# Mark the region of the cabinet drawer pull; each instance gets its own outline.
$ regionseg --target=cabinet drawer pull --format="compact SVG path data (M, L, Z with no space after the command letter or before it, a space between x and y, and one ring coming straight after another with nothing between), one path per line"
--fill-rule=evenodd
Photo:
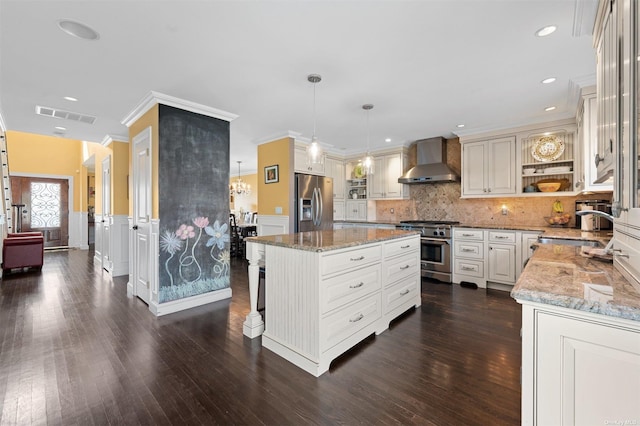
M510 237L504 236L495 236L496 239L507 239Z
M462 252L475 252L475 250L474 249L464 248L463 247Z
M361 282L355 285L350 285L349 288L354 289L362 287L364 284L364 282Z
M350 258L351 261L360 261L364 259L365 257L363 256L361 256L357 258Z
M359 321L364 318L364 315L361 313L359 313L356 317L348 319L350 320L348 321L354 323Z
M402 267L400 267L400 270L405 270L411 267L409 266L411 265L406 264L408 265L406 265Z
M463 265L461 269L467 271L476 271L476 268L472 267L464 266Z
M401 296L403 296L409 293L411 291L408 289L406 289L401 292L400 293Z
M404 249L409 248L412 246L410 245L404 245L406 246L402 246L399 248Z
M467 237L472 237L475 235L473 234L463 233L462 236Z

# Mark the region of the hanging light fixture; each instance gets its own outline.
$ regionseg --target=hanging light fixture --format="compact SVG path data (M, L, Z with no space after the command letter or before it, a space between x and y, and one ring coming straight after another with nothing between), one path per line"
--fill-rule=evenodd
M364 104L361 108L367 112L367 130L366 151L366 155L361 161L363 169L365 175L369 175L374 173L374 162L369 150L369 111L375 106L372 104Z
M307 164L321 164L324 162L324 158L322 148L317 140L316 133L316 100L315 91L316 83L321 82L321 76L317 74L311 74L307 76L307 80L313 84L313 130L311 142L307 147Z
M235 182L231 183L229 186L230 191L230 195L246 196L250 194L251 190L250 185L246 183L241 179L240 175L240 166L242 161L237 161L238 165L238 177Z

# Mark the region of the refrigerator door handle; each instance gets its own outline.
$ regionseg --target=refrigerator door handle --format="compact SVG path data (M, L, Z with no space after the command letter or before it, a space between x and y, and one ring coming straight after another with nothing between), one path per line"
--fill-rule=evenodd
M322 226L323 208L322 191L318 188L318 196L319 204L318 225L316 226Z
M315 213L314 224L315 226L319 226L320 220L321 219L320 214L320 207L321 209L320 203L321 201L319 195L319 190L318 188L314 188L314 196L316 201L315 206Z
M314 190L311 197L311 220L313 225L315 226L315 215L316 205L315 194L315 190Z

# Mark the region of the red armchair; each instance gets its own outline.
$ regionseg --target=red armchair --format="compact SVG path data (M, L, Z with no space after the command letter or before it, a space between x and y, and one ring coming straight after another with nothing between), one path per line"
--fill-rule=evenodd
M2 269L6 273L15 268L36 267L34 268L41 269L43 265L44 241L43 235L39 232L26 232L22 233L9 233L7 237L3 242L3 249L2 253L3 257Z

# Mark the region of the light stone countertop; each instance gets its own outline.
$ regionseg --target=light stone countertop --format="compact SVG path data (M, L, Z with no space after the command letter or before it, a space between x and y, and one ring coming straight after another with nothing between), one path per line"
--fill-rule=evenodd
M541 303L614 317L640 321L640 294L614 267L612 263L584 256L584 248L566 245L539 244L522 273L511 293L514 299ZM574 233L554 233L560 238L570 238L581 231L574 229ZM597 239L590 235L587 239Z
M301 250L320 252L334 250L366 244L385 241L420 234L416 231L407 231L392 229L364 228L348 228L346 229L319 231L312 231L290 234L250 237L245 239L245 241L277 246Z

